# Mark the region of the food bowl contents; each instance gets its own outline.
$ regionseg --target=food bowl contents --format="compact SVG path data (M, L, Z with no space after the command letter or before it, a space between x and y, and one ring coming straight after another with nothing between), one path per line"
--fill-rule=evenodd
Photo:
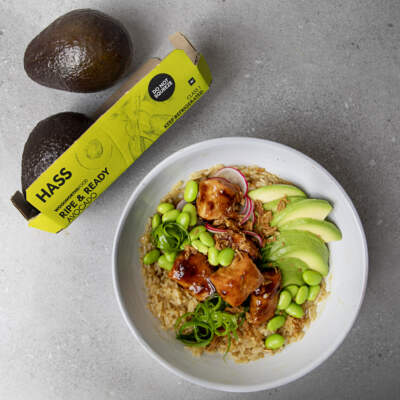
M230 354L236 362L247 362L281 350L285 345L302 338L309 323L316 317L317 305L327 294L325 279L329 272L329 249L325 243L342 239L340 231L332 222L325 221L333 206L326 200L308 198L304 191L259 167L217 166L193 174L185 186L181 181L160 202L154 215L150 217L144 234L141 239L142 269L147 289L149 307L164 329L175 330L176 337L196 355L206 352L219 352L225 355Z
M106 89L116 83L127 70L131 62L133 49L129 34L120 22L104 13L89 9L79 9L70 12L58 18L32 40L25 51L24 60L24 67L26 72L31 79L40 84L49 87L74 92L94 92Z

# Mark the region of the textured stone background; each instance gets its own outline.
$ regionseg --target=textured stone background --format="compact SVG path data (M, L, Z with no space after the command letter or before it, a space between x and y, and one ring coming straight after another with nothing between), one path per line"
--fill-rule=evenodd
M172 1L0 0L0 185L2 194L0 198L0 398L13 400L74 399L298 399L396 399L400 398L399 368L400 364L400 267L399 192L400 182L400 2L396 0L358 0ZM338 351L318 369L292 384L267 392L237 395L206 390L178 379L150 358L131 335L122 319L114 297L111 281L110 252L117 221L130 194L147 172L175 150L204 139L238 135L272 139L289 145L309 155L326 167L341 183L354 201L366 229L370 254L370 273L366 298L354 328ZM46 89L29 80L23 71L22 62L25 47L36 34L58 16L72 9L84 7L98 8L122 20L132 34L136 50L136 66L150 56L165 55L168 50L167 35L177 30L185 32L205 55L214 74L214 83L209 93L171 129L76 222L66 232L53 236L27 228L24 221L10 205L9 197L19 186L20 158L25 140L36 123L51 114L66 110L92 113L109 92L81 95Z

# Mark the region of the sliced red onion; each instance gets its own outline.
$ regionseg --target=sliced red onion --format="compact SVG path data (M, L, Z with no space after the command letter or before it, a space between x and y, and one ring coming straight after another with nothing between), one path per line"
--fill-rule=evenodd
M245 198L245 203L242 209L242 210L238 213L242 215L247 214L248 210L249 212L250 204L250 198L247 196L243 197Z
M214 233L223 233L227 232L227 230L219 228L217 228L207 223L206 222L205 226L208 231Z
M253 223L255 219L254 210L253 211L253 212L250 217L249 220L252 224Z
M183 199L181 200L177 203L176 208L177 209L180 211L182 211L183 207L188 203Z
M213 284L209 278L206 279L206 280L209 286L210 290L210 292L208 298L215 294L216 290Z
M244 216L240 223L242 225L247 222L250 218L253 218L254 220L254 201L251 199L249 199L249 203L250 203L249 209L245 215Z
M263 247L263 241L262 237L258 234L252 231L244 231L245 234L251 236L256 239L260 247Z
M213 177L218 177L223 178L227 180L232 183L237 184L241 189L244 196L246 196L248 192L248 184L246 179L242 172L236 168L232 167L224 167L216 172Z

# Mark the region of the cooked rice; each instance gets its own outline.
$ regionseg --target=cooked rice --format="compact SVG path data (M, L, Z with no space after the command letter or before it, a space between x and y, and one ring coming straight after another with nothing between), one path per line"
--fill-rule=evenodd
M153 315L159 319L162 328L166 330L174 329L174 325L177 319L185 313L194 311L198 301L168 277L168 271L160 268L156 263L149 266L144 265L142 261L145 254L154 248L151 239L151 216L146 226L144 234L140 240L140 247L142 271L147 290L148 306ZM281 350L273 351L265 349L264 340L270 333L265 325L257 326L251 325L246 320L238 332L238 340L232 339L231 347L229 353L235 362L243 363L259 359L268 353L269 355ZM301 320L288 316L284 326L277 331L286 338L286 344L300 340L304 335L305 329L317 315L318 303L328 295L326 287L324 280L321 285L321 290L316 301L303 304L305 315ZM257 166L237 166L245 176L249 184L249 190L270 184L289 183ZM199 356L205 351L225 353L228 342L227 337L218 337L206 348L187 347L194 355ZM175 204L183 198L184 181L180 181L173 187L169 193L159 201L163 202L170 202ZM197 180L210 176L224 165L217 165L212 168L194 172L189 179ZM286 207L286 201L282 201L283 205L279 203L281 208Z

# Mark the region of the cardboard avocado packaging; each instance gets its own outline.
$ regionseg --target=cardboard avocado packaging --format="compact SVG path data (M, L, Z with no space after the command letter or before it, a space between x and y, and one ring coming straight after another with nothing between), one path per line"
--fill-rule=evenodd
M148 148L208 90L211 82L211 73L204 58L181 33L176 33L169 38L175 49L163 59L151 59L136 71L120 89L108 99L98 112L99 117L80 138L73 143L58 159L26 189L26 200L21 192L16 192L11 199L14 205L28 221L28 226L49 232L56 233L65 228L73 221L137 159ZM32 218L27 211L33 205L40 213Z

